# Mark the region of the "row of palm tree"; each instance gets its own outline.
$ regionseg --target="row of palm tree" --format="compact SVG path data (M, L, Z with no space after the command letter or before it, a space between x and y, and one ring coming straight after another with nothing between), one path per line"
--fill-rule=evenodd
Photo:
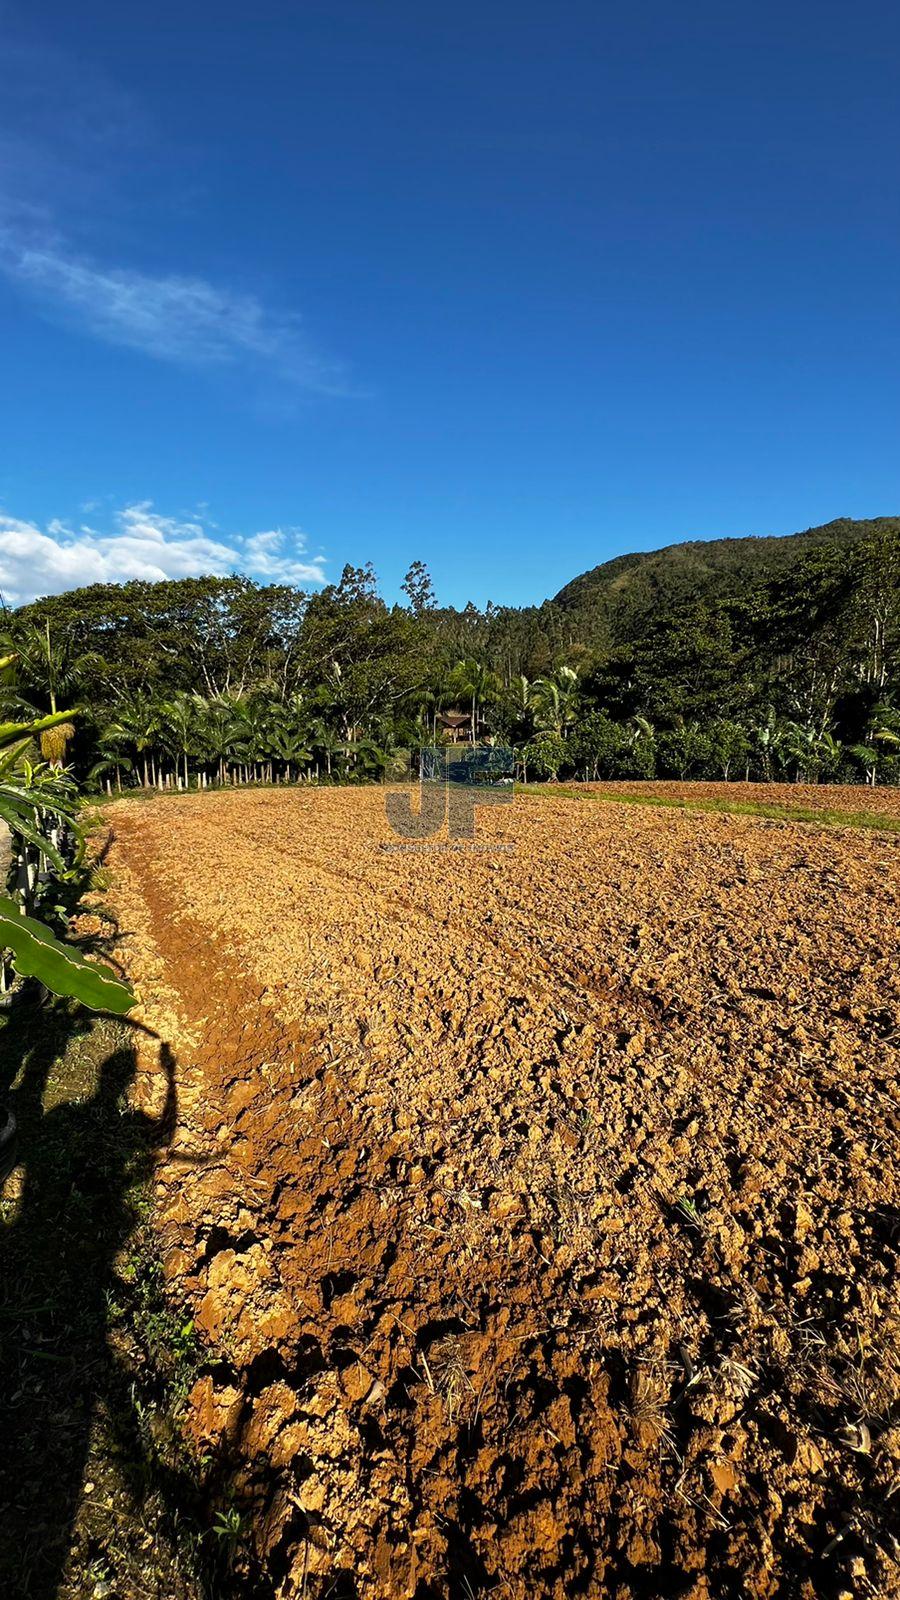
M143 694L120 699L110 720L100 727L97 738L99 757L91 775L110 790L127 782L161 789L307 781L363 781L381 778L390 767L396 730L381 725L348 740L320 696L296 693L282 700L262 692L243 697L212 698L181 692L159 700ZM563 765L566 747L579 728L582 707L576 674L569 668L529 683L524 677L505 687L492 683L482 667L476 675L467 661L451 675L443 702L458 705L467 686L471 742L495 738L516 748L523 771L536 747L557 749ZM740 736L733 760L729 753L725 727L720 762L703 776L756 772L765 779L789 776L798 781L833 775L849 763L874 784L884 755L900 748L900 718L886 707L874 718L870 743L846 748L831 734L777 716L771 707L764 718L745 729L730 728ZM648 719L636 715L625 727L629 747L656 745L657 735ZM433 709L424 708L417 729L422 743L434 739ZM403 742L415 742L416 728L410 723ZM721 725L713 724L705 737L709 743Z
M395 731L377 721L368 730L346 724L337 686L325 685L308 694L296 692L283 699L264 689L245 696L211 697L180 691L160 699L145 693L120 696L97 732L98 757L91 776L111 791L126 782L163 789L198 786L378 777L389 767ZM523 677L504 687L484 665L470 659L459 662L448 674L446 692L423 699L417 728L424 743L436 736L437 708L465 704L470 711L471 742L516 725L517 742L525 742L536 732L546 730L565 735L576 723L578 707L577 675L565 666L555 675L530 682ZM415 735L414 722L403 732Z
M289 783L307 778L376 776L386 766L388 755L373 738L343 739L315 703L298 693L283 701L263 694L240 697L207 698L197 693L178 692L162 700L139 694L119 699L112 717L99 728L96 740L100 758L91 772L94 779L121 789L124 774L147 787L165 788L269 782Z

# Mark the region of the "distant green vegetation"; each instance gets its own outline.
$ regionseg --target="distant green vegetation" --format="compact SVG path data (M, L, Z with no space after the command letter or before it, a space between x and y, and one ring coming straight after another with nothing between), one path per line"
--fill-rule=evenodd
M513 747L523 780L659 778L898 782L900 772L900 518L840 521L787 538L721 540L620 557L581 576L540 607L440 608L425 565L416 561L406 577L404 605L387 606L379 597L372 568L346 567L339 582L314 595L236 577L95 586L38 602L6 617L9 645L20 653L17 683L5 687L6 715L48 711L62 695L84 707L72 756L77 773L112 787L259 781L372 781L390 772L395 751L444 740L496 741Z

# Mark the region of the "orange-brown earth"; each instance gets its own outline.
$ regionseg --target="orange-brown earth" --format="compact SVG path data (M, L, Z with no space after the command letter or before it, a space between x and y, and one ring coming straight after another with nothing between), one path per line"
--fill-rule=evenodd
M111 865L125 961L142 988L145 1016L177 1054L181 1125L157 1179L168 1272L192 1302L207 1356L184 1422L199 1451L230 1462L263 1593L391 1600L449 1597L813 1597L900 1593L900 1406L896 1064L900 1024L900 840L895 836L532 797L480 812L475 847L396 849L379 791L295 789L113 804Z

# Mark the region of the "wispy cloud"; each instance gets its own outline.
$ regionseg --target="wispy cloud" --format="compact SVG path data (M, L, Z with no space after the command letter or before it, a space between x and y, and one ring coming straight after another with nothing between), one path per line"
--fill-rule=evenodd
M110 529L99 530L85 524L74 527L56 519L44 527L0 514L0 589L7 604L18 605L40 595L53 594L92 583L124 582L136 578L151 580L242 572L265 581L307 586L325 583L322 558L307 556L303 532L293 527L219 538L206 517L178 518L159 515L147 501L117 511Z
M178 219L204 203L203 142L173 146L140 98L110 79L96 63L58 50L24 14L16 24L0 0L0 37L4 68L0 115L0 274L27 296L42 316L112 345L182 367L212 370L221 379L230 368L248 386L250 399L278 413L302 394L357 396L362 392L343 364L322 351L295 306L260 288L250 252L246 277L185 270L178 239ZM157 246L161 213L168 218L166 270L146 270L139 240L148 232Z
M154 275L128 268L102 265L69 249L58 237L33 238L33 229L8 221L0 224L0 270L48 311L63 316L105 342L142 352L157 359L189 366L213 368L246 363L261 366L294 387L329 395L346 395L352 391L343 368L317 354L308 342L299 315L266 307L255 295L236 292L201 278L176 274Z

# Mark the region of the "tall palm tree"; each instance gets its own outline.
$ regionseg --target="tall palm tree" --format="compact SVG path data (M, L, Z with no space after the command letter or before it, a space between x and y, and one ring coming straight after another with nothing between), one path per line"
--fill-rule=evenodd
M17 657L16 684L21 703L42 711L57 712L60 700L71 701L81 686L95 681L106 665L95 652L78 652L68 636L53 631L48 618L43 625L32 623L21 624L13 633L4 635L0 643Z
M469 700L471 707L471 741L474 746L477 741L477 731L479 723L479 708L483 712L484 705L497 693L497 676L481 662L470 656L459 661L451 674L450 682L453 692Z
M120 698L116 704L111 721L101 730L100 745L119 749L131 747L142 765L144 787L149 787L151 780L151 769L155 780L155 749L159 729L158 720L158 709L147 695L136 694Z
M544 731L551 731L563 738L577 719L579 703L578 675L571 667L563 666L552 676L538 679L531 687L531 696L536 709L536 725Z
M338 737L324 718L318 717L310 724L309 737L312 751L315 756L321 756L324 760L327 776L332 777L334 758L346 749L345 742Z
M160 729L162 742L175 763L177 775L178 761L182 762L185 789L189 787L189 757L196 753L198 712L195 697L180 690L160 706Z
M492 719L496 729L505 743L517 749L525 745L533 735L535 718L535 703L532 683L521 673L507 683L498 697L496 707L492 714Z
M242 697L224 702L222 735L224 758L229 767L243 769L244 776L248 777L257 753L255 722L249 702Z

